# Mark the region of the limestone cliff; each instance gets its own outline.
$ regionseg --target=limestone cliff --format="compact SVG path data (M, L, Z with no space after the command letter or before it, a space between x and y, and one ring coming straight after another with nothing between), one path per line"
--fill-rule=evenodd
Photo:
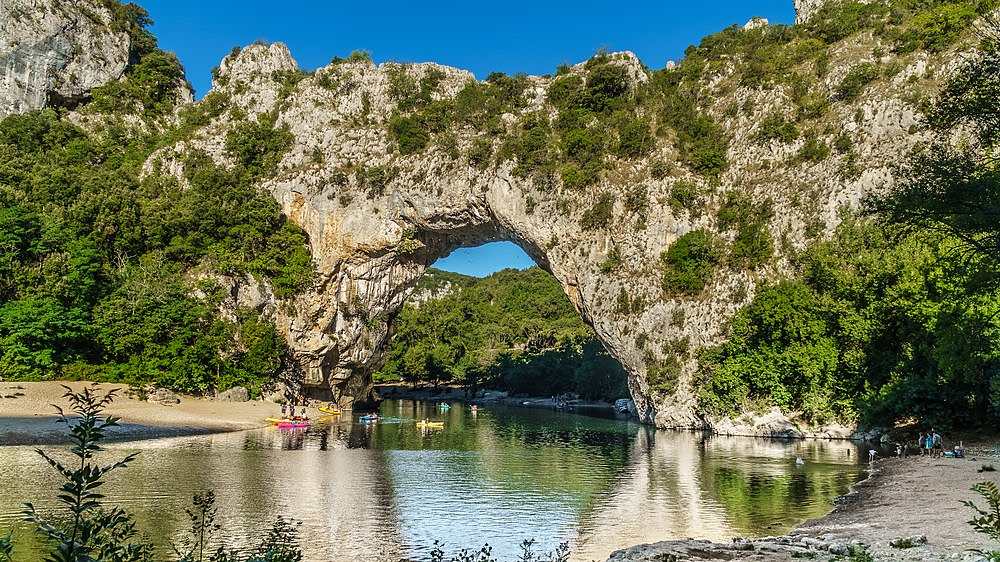
M122 76L129 63L130 40L126 31L115 31L111 28L112 14L108 9L95 5L86 8L57 0L8 0L0 8L0 117L46 107L50 104L64 106L77 104L88 91Z
M402 72L415 84L433 74L432 100L451 99L475 80L469 72L431 64L377 65L366 59L338 61L288 85L299 69L283 44L251 46L224 59L213 89L227 98L231 108L191 141L160 152L153 160L180 175L186 150L200 147L222 163L228 161L223 141L236 120L270 111L295 134L296 146L283 158L280 173L265 183L294 222L307 230L321 277L310 292L276 313L302 366L305 384L319 389L332 388L335 395L361 397L392 333L392 319L427 266L456 248L497 240L513 240L561 282L572 303L631 374L630 386L641 416L661 427L701 425L695 410L694 363L688 350L719 342L726 319L752 298L757 282L783 270L787 253L837 224L839 207L856 205L866 193L890 188L897 159L921 138L913 93L924 85L930 68L949 59L918 54L893 62L897 71L851 103L834 103L806 140L761 142L756 129L765 117L789 107L790 88L779 86L766 92L727 83L736 70L732 65L718 64L713 82L717 92L704 107L730 134L729 167L716 180L700 178L680 162L676 138L661 136L648 154L638 159L607 159L607 169L599 181L585 190L571 189L557 179L550 184L516 172L517 160L498 158L485 168L469 159L474 143L487 139L493 153L502 151L502 141L468 127L437 135L425 150L402 155L386 127L400 104L392 91ZM732 240L734 233L720 229L713 213L728 192L739 192L774 206L767 223L772 237L780 242L775 263L756 271L724 268L699 297L669 296L661 288L661 255L680 235L704 227ZM825 80L819 86L826 98L861 60L878 61L867 36L834 47ZM529 76L522 109L501 116L504 130L515 130L521 117L535 113L557 117L547 94L554 78ZM678 384L668 390L650 385L650 370L664 369L677 341L684 341ZM632 92L650 79L650 74L631 53L616 53L609 60L625 69ZM852 139L851 151L815 159L798 157L808 143L831 146L846 134ZM693 209L668 205L673 185L682 180L700 187ZM597 229L582 219L602 201L613 201L612 220ZM567 71L586 79L588 65L580 64ZM626 294L634 305L623 308L618 295ZM657 163L667 162L668 173L656 172Z
M203 153L224 166L237 164L227 142L246 123L272 123L294 134L294 146L282 154L277 172L262 180L289 218L308 233L319 278L305 294L279 303L265 284L248 278L230 281L232 300L271 312L290 345L302 381L311 394L347 401L368 398L371 378L393 333L393 320L427 266L454 249L499 240L513 240L559 281L576 309L630 374L629 385L640 417L661 427L702 426L696 409L695 350L722 341L726 321L753 297L756 284L789 270L788 257L810 239L830 234L842 208L856 206L865 194L892 188L894 165L923 137L918 107L958 62L955 52L890 54L893 46L869 30L825 46L801 37L778 46L788 65L756 75L747 60L727 54L684 62L654 75L631 53L604 54L549 77L502 77L485 84L466 71L427 63L377 65L361 54L307 73L300 70L284 44L255 44L227 55L217 70L212 91L202 104L212 104L211 120L148 159L145 174L174 174L182 183L189 156ZM765 228L756 235L774 245L773 257L744 266L735 261L718 264L703 289L689 293L664 291L665 253L681 236L703 228L729 245L742 234L717 213L737 194ZM91 82L65 76L69 62L30 84L7 78L0 99L9 100L7 111L38 107L39 93L68 82L70 96ZM689 146L702 139L685 137L676 113L684 111L726 140L713 170L697 172ZM684 107L653 99L677 84L697 83L697 95L680 99ZM591 114L561 110L559 99L582 92L590 96ZM750 26L727 37L736 42L770 41L768 27ZM556 134L574 118L580 131L599 130L599 140ZM802 19L818 2L795 2ZM786 123L796 123L804 134L781 134ZM22 46L8 60L29 60ZM91 53L77 63L113 57ZM102 66L108 80L122 71ZM774 59L752 60L763 68ZM638 148L627 149L627 134Z

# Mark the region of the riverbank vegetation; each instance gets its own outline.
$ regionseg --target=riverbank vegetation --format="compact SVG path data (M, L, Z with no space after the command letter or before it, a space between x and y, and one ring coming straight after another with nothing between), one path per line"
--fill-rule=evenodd
M626 375L620 364L607 354L591 329L580 319L556 279L536 266L523 271L506 269L481 279L430 269L415 291L416 298L405 305L397 320L397 333L391 344L384 367L374 375L376 382L403 381L418 384L460 383L472 387L481 386L523 394L554 395L571 392L584 398L612 400L627 396Z
M995 124L1000 117L1000 44L995 26L984 38L982 52L967 62L928 111L927 119L936 140L911 158L902 171L899 190L870 200L863 216L846 211L831 240L816 240L794 258L795 276L760 286L754 301L731 320L729 341L700 353L700 406L707 412L722 416L777 406L787 411L800 411L812 422L861 418L867 425L891 425L916 421L942 427L994 427L1000 419L1000 280L1000 232L996 218L1000 213L1000 178L996 166L996 150L1000 142ZM951 141L959 130L970 136L958 146Z

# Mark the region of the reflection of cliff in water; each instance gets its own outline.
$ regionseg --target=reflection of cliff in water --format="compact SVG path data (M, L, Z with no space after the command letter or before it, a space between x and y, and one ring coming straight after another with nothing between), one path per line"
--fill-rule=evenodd
M822 515L831 509L833 500L859 479L857 444L845 441L798 441L710 436L698 433L645 430L638 433L627 465L601 500L581 517L573 552L574 560L604 559L611 551L654 540L697 538L728 542L734 536L763 536L783 533L802 520ZM795 465L796 457L802 458L805 465Z
M398 560L400 542L392 509L393 501L383 451L360 449L349 449L343 431L312 432L268 430L110 444L105 459L114 459L134 450L141 453L129 467L112 473L102 491L108 495L107 504L124 506L135 518L139 529L153 538L161 558L172 552L170 542L177 543L191 526L184 509L190 507L192 494L214 490L222 531L217 532L218 544L244 549L259 542L279 514L296 521L306 561L328 559L330 543L350 544L358 558L374 560ZM0 498L0 514L12 516L0 518L0 530L15 526L21 501L32 501L45 514L56 509L50 470L30 447L6 447L0 457L0 489L18 490L18 494L4 494ZM38 547L30 526L17 524L18 551L24 556Z

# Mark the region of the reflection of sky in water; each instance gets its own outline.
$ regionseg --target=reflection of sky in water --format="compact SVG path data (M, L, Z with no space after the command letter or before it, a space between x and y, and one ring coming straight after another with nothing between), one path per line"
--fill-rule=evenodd
M278 514L296 519L307 562L343 558L398 561L402 557L426 560L436 539L445 543L446 560L460 548L477 549L489 541L500 560L515 560L523 539L536 538L539 551L551 551L561 540L572 540L574 560L604 560L612 550L646 542L688 537L728 540L735 535L777 535L801 520L819 515L859 476L858 451L851 442L771 440L704 436L696 433L655 431L629 423L537 410L483 407L475 417L457 404L449 412L413 402L387 402L382 409L392 423L367 425L331 418L307 432L268 430L112 444L108 455L116 458L134 450L142 453L129 468L114 473L105 489L111 500L136 514L139 528L158 538L161 558L171 552L168 542L180 539L189 525L185 512L193 493L214 489L228 545L246 547L263 535ZM17 492L0 494L0 531L16 524L22 554L31 550L31 530L21 521L21 501L33 501L43 512L53 508L51 471L29 447L0 447L0 489ZM420 431L412 421L426 417L445 421L445 430ZM802 467L794 464L797 455L807 462Z

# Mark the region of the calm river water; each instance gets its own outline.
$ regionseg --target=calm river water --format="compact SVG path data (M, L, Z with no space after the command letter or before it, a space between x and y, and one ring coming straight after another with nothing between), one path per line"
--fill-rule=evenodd
M522 539L534 538L542 551L552 550L560 541L570 541L574 560L604 560L615 549L646 542L689 537L728 541L731 537L781 534L800 521L827 513L833 499L862 477L858 446L847 441L789 441L709 436L696 433L658 431L633 423L544 410L512 407L480 407L478 415L457 403L441 412L433 404L391 400L382 405L383 422L367 425L329 417L306 432L268 428L257 431L109 444L106 459L140 451L134 464L113 474L105 488L110 502L125 506L158 546L158 559L173 560L170 543L181 541L189 524L185 510L195 492L214 490L223 531L217 537L231 547L254 544L279 514L296 520L306 562L357 559L384 561L427 560L435 540L444 542L447 559L461 547L475 549L488 542L499 560L516 560ZM36 547L30 527L20 521L21 502L32 501L43 513L54 508L53 472L30 447L0 447L0 531L15 526L21 559ZM445 421L444 430L421 431L414 422L425 417Z

